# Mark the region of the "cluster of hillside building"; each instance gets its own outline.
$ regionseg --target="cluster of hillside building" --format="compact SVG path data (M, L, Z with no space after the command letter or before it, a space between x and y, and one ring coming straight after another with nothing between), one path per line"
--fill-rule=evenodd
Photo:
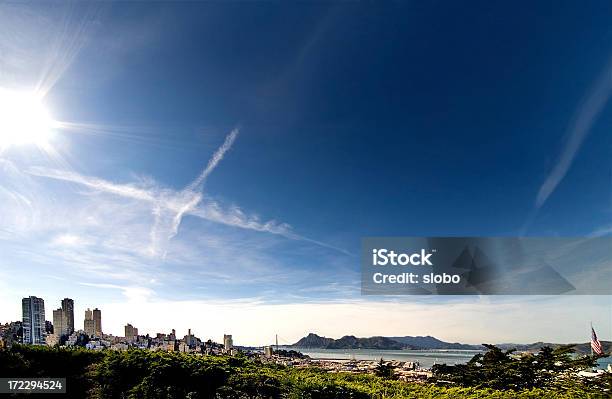
M120 350L126 350L130 348L210 354L235 354L232 336L228 334L224 335L222 344L218 344L210 340L204 341L192 334L191 330L183 337L177 337L175 329L168 333L158 333L153 337L148 335L141 335L136 327L128 323L124 328L124 336L114 336L110 334L105 334L102 329L102 311L97 308L85 310L83 329L75 329L74 302L71 298L64 298L61 302L61 306L52 312L53 322L46 321L44 299L33 296L22 299L22 320L0 325L0 347L7 346L17 343L33 345L64 346L80 346L95 350L105 349Z

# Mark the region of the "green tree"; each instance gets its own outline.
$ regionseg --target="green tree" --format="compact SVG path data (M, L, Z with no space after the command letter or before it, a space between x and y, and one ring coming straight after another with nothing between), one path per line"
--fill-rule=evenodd
M383 358L379 358L381 359L376 367L375 372L376 375L383 378L394 379L395 377L394 367L388 362L384 362Z

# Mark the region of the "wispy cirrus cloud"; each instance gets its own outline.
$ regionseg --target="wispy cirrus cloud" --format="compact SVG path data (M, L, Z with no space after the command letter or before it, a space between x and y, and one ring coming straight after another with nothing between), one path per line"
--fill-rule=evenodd
M91 305L98 306L101 300L112 300L118 296L129 301L162 300L179 296L188 299L198 300L207 296L223 298L242 298L246 295L259 296L273 303L334 294L334 291L308 291L307 286L324 284L329 280L345 280L350 260L342 249L297 234L289 224L263 218L238 206L219 201L204 191L207 179L222 162L232 148L238 135L237 131L229 134L195 180L182 189L170 188L149 177L136 177L126 182L118 183L95 176L88 176L68 167L59 167L52 164L36 167L24 165L21 160L8 154L0 159L0 253L0 267L19 286L24 279L30 281L30 276L41 274L57 280L48 287L49 292L56 291L64 295L97 298ZM28 287L37 292L46 292L42 281L40 287ZM288 292L279 292L275 284L282 284ZM22 287L16 289L15 295L21 295Z
M237 207L224 210L219 204L212 200L203 203L203 186L207 178L219 164L234 142L238 134L238 130L234 129L226 138L223 144L215 152L207 165L196 179L183 190L177 191L168 188L164 188L152 181L138 184L118 184L95 177L82 175L72 171L35 167L27 171L32 175L70 182L85 186L95 191L107 193L148 203L154 218L150 232L151 242L149 248L150 254L154 256L160 255L165 256L167 242L176 235L183 217L188 214L212 221L236 227L278 234L289 234L290 226L272 221L261 223L256 218L248 216Z
M167 244L177 233L184 216L190 215L216 223L238 228L278 235L291 239L304 241L348 254L345 250L320 241L304 237L296 233L289 224L273 220L261 221L259 217L245 213L239 206L224 207L212 198L204 195L204 186L207 179L223 159L234 143L239 133L238 129L234 129L226 137L222 145L216 150L206 166L194 181L179 191L163 187L152 180L136 183L121 184L90 176L86 176L70 170L62 170L39 167L33 167L28 170L29 175L75 183L89 188L96 192L101 192L135 200L148 204L153 220L149 234L150 243L148 247L149 255L165 258L167 251Z
M556 163L540 187L536 199L536 209L543 205L566 175L574 160L581 146L591 129L597 118L607 103L612 92L612 59L602 74L592 87L585 100L578 109L568 129L566 143Z

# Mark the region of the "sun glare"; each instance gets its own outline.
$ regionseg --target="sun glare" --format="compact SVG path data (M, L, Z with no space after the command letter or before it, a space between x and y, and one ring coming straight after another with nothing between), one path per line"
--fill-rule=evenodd
M53 130L56 124L45 107L40 97L33 93L11 91L0 89L0 150L8 147L22 145L34 145L43 148L47 146L53 134Z

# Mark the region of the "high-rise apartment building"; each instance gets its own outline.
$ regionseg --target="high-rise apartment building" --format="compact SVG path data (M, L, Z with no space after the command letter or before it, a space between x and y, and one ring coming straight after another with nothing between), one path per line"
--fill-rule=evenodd
M188 329L188 333L184 338L183 340L188 347L194 347L196 344L196 337L191 333L191 329Z
M65 313L63 309L59 308L60 309L53 310L53 334L59 337L69 335L68 331L67 318Z
M67 332L67 336L71 334L75 331L74 324L74 301L69 298L64 298L61 302L61 307L64 312L65 316Z
M102 336L101 317L101 311L97 308L96 307L93 311L94 328L95 334L96 336L100 337Z
M223 343L224 341L224 349L227 350L231 350L233 347L233 342L232 335L226 334L224 334Z
M22 299L22 310L23 332L23 344L44 345L45 343L45 320L44 299L33 296Z
M92 311L88 308L85 312L84 325L84 330L87 335L91 337L94 336L95 332L95 328L93 319L93 315Z
M89 320L85 319L87 320L84 320L84 330L86 334L90 337L93 337L95 334L95 330L94 323L93 319Z
M93 311L88 308L85 312L84 329L86 334L91 337L93 336L102 337L101 318L101 311L96 308Z
M128 323L124 328L125 334L125 338L129 340L131 340L138 336L138 329L130 324Z

